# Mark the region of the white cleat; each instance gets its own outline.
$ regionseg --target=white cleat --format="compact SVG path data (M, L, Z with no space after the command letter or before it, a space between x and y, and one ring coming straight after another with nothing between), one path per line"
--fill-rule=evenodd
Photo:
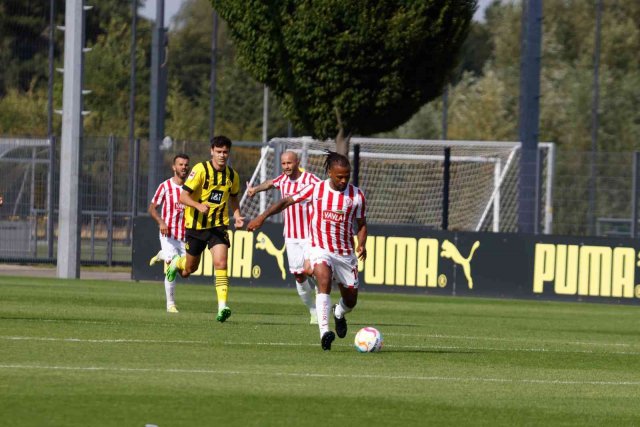
M314 311L310 313L310 317L309 324L312 325L318 325L318 322L317 313Z
M157 254L152 257L149 262L149 265L152 266L163 261L161 258L162 252L162 250L160 250Z

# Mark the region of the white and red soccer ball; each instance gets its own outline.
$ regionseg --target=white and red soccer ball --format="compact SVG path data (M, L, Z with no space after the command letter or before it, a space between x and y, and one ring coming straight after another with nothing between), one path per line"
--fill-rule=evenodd
M362 353L377 352L382 349L384 340L382 335L376 328L372 327L364 327L357 332L355 336L354 344L357 351Z

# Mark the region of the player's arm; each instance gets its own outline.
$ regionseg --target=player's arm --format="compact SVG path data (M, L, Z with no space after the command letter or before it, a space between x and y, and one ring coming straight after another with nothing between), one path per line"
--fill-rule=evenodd
M194 200L192 196L193 190L183 186L183 191L181 191L179 200L183 204L190 207L194 208L200 212L206 214L209 209L209 205L205 203L199 203L198 201Z
M167 225L158 213L157 210L158 205L152 201L148 208L148 212L153 219L155 220L159 227L160 234L163 236L167 236L169 231Z
M268 190L274 188L273 179L265 181L264 182L254 187L251 187L250 182L246 182L246 192L247 196L251 198L252 197L257 193Z
M356 249L356 253L359 259L363 261L366 259L366 242L368 233L367 229L366 218L362 217L363 218L356 218L357 230L357 238L358 246Z
M231 194L229 197L229 204L233 213L234 223L236 229L242 228L244 224L244 218L241 213L240 208L240 201L237 195L232 196Z
M302 200L303 199L294 200L293 196L288 196L290 197L283 198L269 206L266 210L257 217L250 221L247 227L247 231L254 231L261 227L265 220L269 217L278 213L282 211L288 207Z

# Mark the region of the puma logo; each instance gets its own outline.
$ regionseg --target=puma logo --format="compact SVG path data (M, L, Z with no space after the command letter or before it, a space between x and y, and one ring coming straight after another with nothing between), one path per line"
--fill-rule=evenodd
M287 245L283 245L282 249L277 249L273 243L267 235L262 232L258 232L256 239L256 243L255 247L260 250L264 250L270 255L276 258L277 263L281 271L283 281L286 277L286 273L284 265L284 253Z
M475 241L473 245L467 258L464 258L454 244L447 240L442 243L442 248L441 257L451 259L455 263L462 266L465 277L467 278L469 289L473 289L473 280L471 276L471 267L470 263L473 256L475 252L480 245L480 241Z

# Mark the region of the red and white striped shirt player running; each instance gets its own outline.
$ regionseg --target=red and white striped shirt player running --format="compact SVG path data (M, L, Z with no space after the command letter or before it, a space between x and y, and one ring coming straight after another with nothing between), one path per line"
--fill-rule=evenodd
M301 299L308 309L310 314L310 324L317 324L315 293L309 279L311 272L309 260L309 223L310 215L308 203L304 202L287 207L283 212L284 220L283 234L285 238L286 250L290 273L294 275L296 282L296 289ZM247 195L252 198L256 193L274 188L280 189L282 199L292 195L304 188L321 180L314 174L301 170L298 155L292 151L286 151L281 156L281 165L283 173L274 179L266 181L254 187L247 183Z
M174 175L160 184L157 189L147 211L158 224L161 249L150 261L150 265L160 262L169 263L175 255L181 256L185 254L185 229L184 206L180 201L180 194L185 180L189 172L189 157L185 154L179 154L174 157L172 167ZM165 287L167 303L167 312L177 313L174 297L175 281L168 282L165 277ZM159 215L157 209L161 205L161 214Z
M364 194L359 188L349 184L351 169L348 158L335 152L328 152L325 162L325 169L329 178L304 188L292 196L281 199L249 223L247 228L251 231L258 229L267 217L275 214L292 205L306 201L311 201L311 211L310 232L312 245L310 259L317 284L316 306L322 350L330 350L336 334L343 339L347 334L347 325L345 314L353 310L357 302L358 288L358 258L366 260L366 242L367 236L366 213L366 202ZM332 282L338 283L342 298L332 307L330 295ZM329 315L332 309L336 333L329 330ZM354 251L353 238L354 222L357 229L358 246Z

